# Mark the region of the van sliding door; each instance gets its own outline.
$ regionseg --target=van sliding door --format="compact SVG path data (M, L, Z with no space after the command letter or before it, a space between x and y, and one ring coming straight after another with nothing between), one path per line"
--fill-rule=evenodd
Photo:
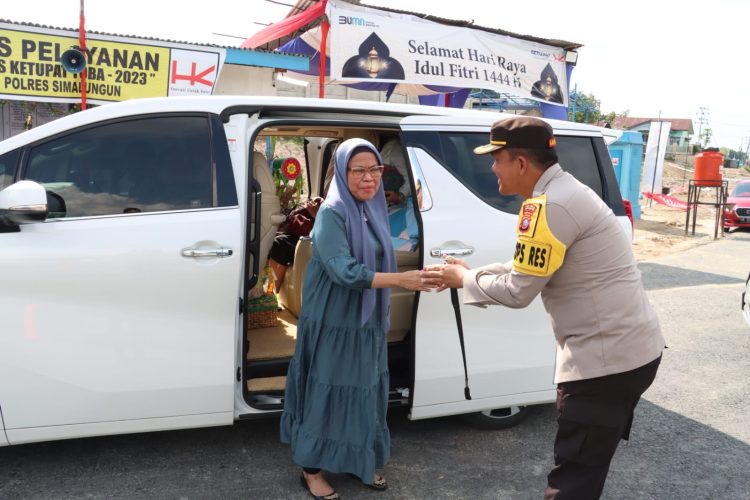
M554 337L545 311L538 297L528 308L517 310L496 305L484 308L463 305L463 293L459 289L459 295L472 400L464 399L464 372L455 316L449 292L420 294L416 321L412 418L422 418L536 403L554 400L553 372L554 356ZM489 157L477 160L471 151L472 131L485 142L490 126L466 128L450 138L452 147L440 147L441 138L429 136L440 134L449 127L444 117L409 117L402 122L410 162L423 191L421 214L423 225L424 265L439 264L441 252L464 251L463 259L472 267L510 260L514 251L517 216L490 205L478 195L473 182L481 183L483 188L497 191L497 180L489 177L491 162Z

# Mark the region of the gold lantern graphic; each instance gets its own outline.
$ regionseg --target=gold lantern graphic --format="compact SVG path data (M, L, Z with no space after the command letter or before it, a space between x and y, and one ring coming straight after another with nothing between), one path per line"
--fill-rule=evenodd
M381 64L382 64L377 51L373 46L368 54L368 58L365 64L366 68L365 68L371 78L376 78L381 68Z
M388 47L385 43L377 34L373 32L361 43L358 49L358 54L348 59L345 63L342 69L342 76L350 78L373 79L404 80L405 76L403 68L399 62L390 56L390 51Z

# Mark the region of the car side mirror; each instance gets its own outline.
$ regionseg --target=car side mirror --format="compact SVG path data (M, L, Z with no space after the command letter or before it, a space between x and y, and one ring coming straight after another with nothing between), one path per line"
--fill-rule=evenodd
M11 185L0 192L0 219L5 224L11 226L15 226L26 223L33 222L44 221L48 215L47 196L45 188L39 184L33 181L24 180Z

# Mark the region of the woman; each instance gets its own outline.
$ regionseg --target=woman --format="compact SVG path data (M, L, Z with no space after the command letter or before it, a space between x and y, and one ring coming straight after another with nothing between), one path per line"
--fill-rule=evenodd
M281 441L291 444L294 461L303 467L301 483L315 498L333 499L339 498L320 470L353 474L370 488L381 491L387 488L386 479L374 472L389 459L390 437L386 422L389 384L386 335L389 329L390 287L397 286L416 291L426 291L417 270L397 274L394 252L391 244L386 202L381 181L383 168L381 159L374 145L362 139L349 139L336 149L334 164L335 174L328 195L318 212L312 233L313 253L306 274L303 289L303 303L298 325L297 343L287 376L284 409L281 420Z

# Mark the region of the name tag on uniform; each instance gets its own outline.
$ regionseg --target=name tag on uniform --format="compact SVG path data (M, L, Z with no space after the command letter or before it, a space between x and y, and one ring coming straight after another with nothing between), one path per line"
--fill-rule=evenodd
M546 243L535 241L516 242L516 248L514 256L514 267L519 271L534 275L547 275L552 249L552 245Z

